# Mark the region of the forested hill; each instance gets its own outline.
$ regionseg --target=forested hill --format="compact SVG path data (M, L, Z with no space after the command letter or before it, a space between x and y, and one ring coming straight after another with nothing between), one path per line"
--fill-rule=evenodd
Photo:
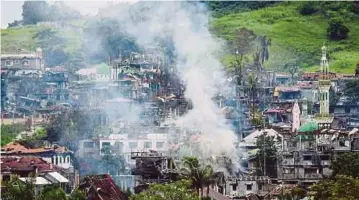
M281 70L285 64L299 65L303 71L317 71L321 53L320 49L324 42L329 48L330 69L337 72L348 73L353 73L356 64L359 60L359 2L272 2L268 1L260 2L221 2L204 2L212 10L211 29L213 33L227 41L227 55L222 59L226 66L230 68L234 55L237 50L246 57L245 62L252 63L254 55L260 45L258 39L266 36L269 53L268 60L263 63L264 67ZM50 66L63 65L72 69L77 69L84 66L108 61L108 57L117 55L120 50L126 48L133 50L137 49L135 41L122 32L119 24L115 21L101 19L97 17L84 17L75 12L71 12L62 4L51 7L45 3L27 3L24 14L24 20L12 23L10 28L1 30L1 52L13 52L19 49L33 49L39 46L44 48L46 61ZM41 15L34 15L31 11L34 7L41 10L52 9L52 11ZM100 44L95 44L87 35L94 35L100 39L96 41ZM95 45L102 48L93 48Z

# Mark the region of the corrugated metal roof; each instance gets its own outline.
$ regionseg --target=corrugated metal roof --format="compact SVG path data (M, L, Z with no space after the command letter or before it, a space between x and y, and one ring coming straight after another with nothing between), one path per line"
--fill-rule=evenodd
M30 182L30 181L35 179L35 180L34 184L37 185L47 185L52 184L51 182L46 179L42 177L37 177L33 179L29 177L23 177L18 179L21 180L23 182Z
M55 179L61 183L66 183L70 181L57 172L49 172L48 174Z

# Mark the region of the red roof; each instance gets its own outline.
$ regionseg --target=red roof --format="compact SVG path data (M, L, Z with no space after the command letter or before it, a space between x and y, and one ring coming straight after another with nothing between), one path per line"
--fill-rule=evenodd
M91 196L93 200L127 200L128 198L124 192L122 192L111 177L110 175L106 174L103 174L99 175L92 175L84 177L79 185L80 189L87 189L87 197Z
M54 166L50 163L41 158L37 157L3 157L2 155L1 160L1 173L6 172L27 171L31 171L35 169L35 167L37 168L38 172L47 171L61 171L61 168Z
M71 152L67 150L66 147L62 147L60 146L56 147L52 147L46 148L48 147L33 148L29 148L17 142L12 142L6 145L1 148L1 151L4 151L3 155L4 154L36 154L54 151L57 153L60 153Z

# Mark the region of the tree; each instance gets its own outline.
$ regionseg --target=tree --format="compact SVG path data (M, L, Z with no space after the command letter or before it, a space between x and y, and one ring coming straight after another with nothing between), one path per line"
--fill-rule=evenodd
M200 191L203 187L203 182L202 175L200 172L200 164L197 158L193 157L184 157L183 161L183 165L186 167L184 168L187 174L188 178L190 178L194 188L196 189L198 195L200 192Z
M237 86L243 85L242 84L243 78L244 62L244 54L239 54L238 56L238 51L236 51L236 56L234 62L231 63L232 67L234 68L234 72L236 77L236 82Z
M38 127L35 131L35 138L41 140L47 137L47 133L45 128L41 127L39 129Z
M256 145L259 150L256 155L255 163L258 170L258 174L272 177L276 177L276 164L277 160L276 157L277 149L275 145L274 137L267 136L266 134L261 134L263 135L259 136L256 142Z
M254 52L252 56L253 60L253 66L255 70L260 71L261 71L262 67L261 56L261 52L259 48L260 47L257 47L257 51L255 53Z
M346 83L343 92L345 96L347 96L351 101L353 103L359 102L359 80L351 80L347 82Z
M344 22L342 18L337 16L338 17L332 17L329 21L329 26L327 29L327 31L329 39L334 40L339 40L346 39L348 36L348 34L350 31L348 27L344 25Z
M36 33L33 37L33 38L38 40L38 44L44 51L44 58L47 66L57 66L66 63L69 58L65 51L66 44L66 40L61 36L59 36L57 31L51 28L44 28L46 29L42 29Z
M185 176L189 178L192 182L192 186L196 189L198 195L201 191L201 195L203 198L203 188L207 186L207 197L209 193L209 187L213 182L214 181L213 176L213 168L209 165L201 166L197 158L193 157L184 157L183 161L183 165L186 167L182 170L184 170L186 175Z
M271 46L271 39L266 36L259 36L260 47L259 51L261 66L263 66L265 60L266 62L269 58L269 46Z
M85 192L78 189L75 189L71 194L69 198L69 200L86 200L86 196Z
M104 154L101 159L100 170L101 168L106 170L107 171L103 173L110 172L110 174L118 174L118 172L125 170L124 162L125 164L124 158L120 155L113 155L114 152L110 149L112 148L108 146L106 146L101 149L101 152Z
M332 176L335 176L339 174L349 176L351 176L355 178L359 178L359 153L357 152L350 152L339 156L332 162L331 168L333 171Z
M20 26L22 24L22 20L15 20L11 23L8 23L8 28Z
M7 124L2 124L1 127L1 146L5 145L11 142L15 139L18 134L26 130L26 127L24 125L18 124L11 124L13 125Z
M111 60L118 58L120 54L130 53L139 49L135 41L135 39L125 32L118 20L112 19L103 19L98 21L94 21L85 31L87 35L91 36L96 35L100 41L102 48L98 51L103 51L107 53L107 58L102 58L105 62L109 56ZM92 45L93 41L89 41L89 45ZM92 54L99 54L99 52L92 52Z
M247 28L242 28L237 31L236 37L233 42L233 47L235 51L238 51L238 54L246 54L252 51L254 42L257 37L252 30L246 29Z
M303 15L311 15L319 11L319 10L315 4L313 3L315 2L302 2L302 3L299 8L299 12Z
M10 182L6 182L5 185L4 189L2 189L2 199L7 200L20 200L18 199L25 200L34 200L35 198L35 186L33 183L33 181L31 177L28 181L24 182L23 182L18 179L13 180L15 181Z
M46 1L25 1L22 7L23 12L22 13L23 20L23 24L27 25L28 24L35 24L42 21L45 21L47 17L48 5Z
M181 180L176 182L168 184L154 184L150 185L149 189L139 194L134 195L130 196L130 200L199 200L200 198L190 189L191 183L189 180Z
M357 191L359 187L359 180L355 178L349 176L343 175L337 175L337 176L331 179L324 180L313 186L310 189L313 194L314 199L317 200L327 199L330 200L355 200L359 199L359 194Z
M55 200L53 199L60 200L67 200L66 194L63 190L63 189L58 186L54 186L52 185L50 186L45 186L38 198L38 200Z
M295 82L294 79L295 76L298 75L299 70L300 68L298 64L296 63L288 63L284 65L283 69L289 73L291 74L291 78L293 83Z
M254 123L256 116L255 99L257 95L257 87L258 77L251 72L248 77L248 84L250 95L251 102L251 106L252 112L251 111L252 116L252 120Z
M339 100L340 96L338 95L337 94L332 87L331 87L329 91L329 101L330 101L329 103L331 106L336 105Z
M353 12L359 14L359 1L353 1L353 7L352 8Z

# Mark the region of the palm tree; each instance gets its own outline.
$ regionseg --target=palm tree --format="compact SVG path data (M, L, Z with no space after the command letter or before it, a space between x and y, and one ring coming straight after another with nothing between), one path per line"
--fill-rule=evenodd
M253 54L253 65L256 70L259 71L262 69L261 55L261 51L260 51L259 47L257 47L257 51Z
M183 165L186 167L183 169L188 178L192 181L193 186L196 190L198 195L200 194L200 190L203 186L203 175L200 170L200 165L198 159L194 157L184 157L183 161Z
M261 65L263 66L264 61L268 60L269 58L269 50L268 48L271 44L271 39L267 38L267 36L261 36L260 38L259 36L260 44L260 50L259 52Z
M233 63L235 70L235 75L237 75L237 79L236 83L239 87L242 84L243 76L244 62L243 64L244 59L244 55L243 54L239 54L239 53L238 49L236 52L236 56L235 63Z
M183 163L185 167L184 169L185 173L190 180L192 181L193 187L195 187L198 194L199 195L201 191L201 195L203 198L203 188L207 186L207 196L209 196L209 186L213 184L215 180L212 166L210 165L201 166L197 158L195 157L185 157Z
M252 111L252 119L254 122L255 118L255 108L254 101L256 93L258 78L259 77L255 76L252 72L250 74L249 72L248 80L249 88L251 95Z
M204 185L205 186L207 187L206 194L206 196L209 197L209 193L210 185L213 185L215 182L214 173L213 169L211 165L207 165L202 169ZM203 191L203 188L202 189Z

